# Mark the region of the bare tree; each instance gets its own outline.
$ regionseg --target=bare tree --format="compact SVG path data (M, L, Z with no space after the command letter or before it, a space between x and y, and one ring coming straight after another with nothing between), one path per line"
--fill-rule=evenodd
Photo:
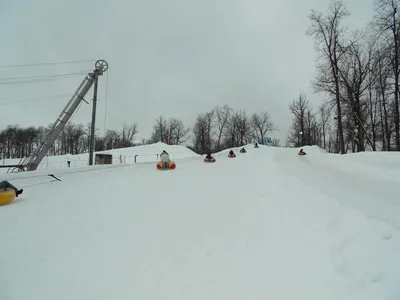
M121 128L120 138L120 142L119 147L129 147L133 145L135 136L138 132L138 127L137 123L136 123L129 125L126 124L126 122L123 126L122 130Z
M326 151L327 147L326 143L327 137L327 128L329 123L328 123L330 119L330 113L327 102L325 104L320 107L319 110L320 124L322 132L323 147Z
M212 151L212 140L211 136L212 124L212 114L207 113L205 114L201 114L197 116L196 121L193 127L194 141L194 150L198 153L202 154L207 153Z
M291 131L293 138L298 141L296 142L297 146L304 146L306 143L306 135L305 131L307 123L306 116L307 118L307 113L309 104L305 94L304 93L299 95L297 99L292 102L289 106L290 110L294 117L293 125Z
M224 146L227 148L242 146L243 145L251 140L251 125L250 121L245 112L243 110L231 115L226 124L226 127L224 133Z
M208 152L210 152L214 149L212 149L213 141L212 135L214 127L214 110L212 110L204 114L205 122L206 120L207 130L207 137Z
M287 145L297 147L308 145L317 145L323 148L324 142L326 147L325 139L329 115L326 109L326 106L322 106L318 111L319 115L313 110L307 99L305 94L300 94L289 106L290 110L293 115L293 122L289 130L286 142Z
M365 151L365 138L370 139L366 131L366 126L368 114L368 100L365 94L368 90L372 82L369 77L371 67L371 63L373 58L367 43L365 33L360 31L354 33L354 38L351 43L343 53L343 59L340 63L339 72L345 95L343 99L344 105L348 106L349 117L353 119L354 128L350 128L354 133L355 140L357 147L357 152Z
M171 143L172 144L179 145L182 143L187 141L187 136L190 130L190 129L185 126L182 121L182 120L176 118L172 118L168 120L169 131L169 139Z
M237 129L237 135L240 146L244 145L250 142L251 138L251 124L249 119L247 116L246 112L242 110L236 113L236 118L234 119L237 123L236 127Z
M223 106L218 106L214 108L217 126L216 133L217 137L216 142L216 151L220 151L221 149L221 143L223 136L225 130L228 123L228 121L232 114L233 109L228 106L229 105L225 105Z
M121 139L120 134L120 133L115 130L112 130L108 129L103 139L104 141L104 145L105 149L114 149L119 147L120 139Z
M400 59L399 55L400 49L399 39L400 21L397 15L399 8L399 2L395 0L375 0L375 10L376 14L373 23L378 35L380 35L389 45L388 57L390 58L390 63L392 68L394 91L394 104L393 104L395 132L395 140L396 150L400 152L400 123L399 100ZM390 145L387 149L390 150Z
M384 150L390 151L390 148L392 136L392 132L390 124L390 113L389 109L390 103L390 72L391 74L389 58L385 54L386 50L381 47L377 51L376 62L377 66L376 71L376 83L374 87L379 101L379 111L381 127L382 141Z
M150 139L148 140L152 143L161 142L168 142L167 139L169 133L168 126L168 121L163 116L159 116L156 120L156 124L154 125L152 135Z
M264 140L266 136L267 132L271 131L274 129L273 124L268 113L266 112L262 112L258 114L254 113L251 118L252 135L257 142L261 144Z
M311 25L306 34L314 37L316 44L316 48L320 55L320 63L318 66L318 75L314 82L314 87L317 92L326 92L334 96L337 113L338 132L340 149L340 153L345 154L343 129L342 120L342 112L340 92L340 86L339 63L342 55L343 35L343 29L341 25L342 20L349 15L349 14L342 0L331 0L327 15L312 10L310 17Z

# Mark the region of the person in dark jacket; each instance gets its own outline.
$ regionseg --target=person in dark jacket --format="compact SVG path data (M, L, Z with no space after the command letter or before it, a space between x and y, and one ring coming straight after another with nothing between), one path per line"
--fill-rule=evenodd
M7 181L1 181L0 184L0 189L4 189L4 190L8 189L12 189L15 191L17 198L18 196L18 195L22 194L23 190L24 189L18 189L10 183Z
M206 159L213 159L213 156L212 158L211 153L209 153L206 155Z

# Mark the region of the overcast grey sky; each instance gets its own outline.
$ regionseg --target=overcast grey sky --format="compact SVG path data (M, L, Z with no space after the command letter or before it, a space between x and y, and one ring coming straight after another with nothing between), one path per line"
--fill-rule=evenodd
M317 107L324 99L324 95L314 95L309 84L314 75L314 63L315 55L312 39L304 34L309 24L307 17L311 9L324 10L328 7L328 0L124 0L117 1L95 0L46 0L24 1L2 0L0 4L0 23L2 30L2 41L0 49L0 66L8 65L81 60L94 60L89 63L13 68L0 67L0 108L3 112L0 122L1 129L8 124L35 125L47 125L55 120L85 75L60 80L26 84L5 84L5 78L73 73L93 69L95 59L106 59L109 64L108 74L100 79L97 127L103 132L104 128L120 128L125 123L139 122L139 138L150 136L155 118L161 114L167 117L179 117L190 127L198 113L207 111L217 104L227 104L236 109L245 109L249 114L266 109L279 129L273 136L284 139L292 120L287 104L301 92L306 92L311 102ZM348 22L353 28L363 27L372 15L372 0L350 0L348 6L352 14ZM72 122L89 122L91 117L91 105L83 104ZM36 100L60 94L57 98ZM106 110L106 86L108 87ZM92 91L87 99L92 97Z

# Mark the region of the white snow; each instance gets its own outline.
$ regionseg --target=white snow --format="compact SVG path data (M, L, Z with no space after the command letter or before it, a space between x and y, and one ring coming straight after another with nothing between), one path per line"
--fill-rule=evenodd
M124 148L95 152L101 154L113 154L113 164L121 164L121 158L124 165L125 163L134 164L134 156L137 155L136 160L137 163L144 162L157 162L157 154L160 154L164 149L168 152L172 152L180 158L188 158L198 156L186 147L173 145L169 145L162 143L155 143L155 144L140 146ZM88 166L89 156L88 152L83 154L73 155L69 154L57 156L47 156L43 159L38 168L39 171L45 171L63 169L67 168L67 162L69 158L71 162L71 167L75 168L76 167L80 168L83 167ZM5 161L1 160L0 164L9 165L15 165L20 163L20 159L5 159ZM0 172L7 173L8 168L2 168Z
M303 147L308 156L297 156L297 149L246 146L247 154L242 154L236 149L237 158L227 158L228 149L215 155L217 163L203 163L203 158L183 147L159 144L107 151L114 154L115 165L87 167L87 155L75 156L75 165L67 170L65 157L49 157L49 165L36 172L9 174L2 177L24 189L24 193L8 206L0 206L0 300L59 300L192 299L235 299L374 300L399 299L400 295L400 153L367 153L342 156L327 154L317 147ZM157 156L164 148L178 165L174 171L156 171ZM52 180L47 173L54 173L62 182ZM126 156L126 163L120 163L118 155ZM135 154L139 155L136 165L132 162Z

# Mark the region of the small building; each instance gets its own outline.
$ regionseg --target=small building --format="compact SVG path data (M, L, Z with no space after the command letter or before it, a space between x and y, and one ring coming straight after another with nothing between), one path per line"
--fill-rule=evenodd
M112 154L102 154L96 153L95 156L95 165L112 164Z
M271 146L272 144L272 138L270 137L265 137L263 143L264 145Z

